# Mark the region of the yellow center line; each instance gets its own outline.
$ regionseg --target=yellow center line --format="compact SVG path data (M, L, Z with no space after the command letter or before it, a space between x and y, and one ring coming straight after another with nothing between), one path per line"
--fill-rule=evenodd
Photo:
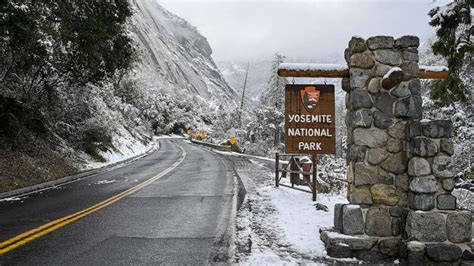
M38 238L67 225L112 204L154 182L170 172L180 165L186 156L186 151L181 146L177 146L182 150L182 154L178 161L157 175L143 182L136 186L126 190L118 194L85 209L64 217L57 219L18 235L5 241L0 243L0 256L10 251L26 244Z

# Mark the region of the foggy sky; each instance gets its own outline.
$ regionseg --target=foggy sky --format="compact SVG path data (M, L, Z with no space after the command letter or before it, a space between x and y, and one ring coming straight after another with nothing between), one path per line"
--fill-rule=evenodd
M350 38L355 35L366 37L377 35L388 35L399 36L408 34L419 36L423 42L434 36L435 32L433 28L428 25L429 19L428 13L431 8L450 2L446 0L435 1L431 0L319 0L290 1L248 0L243 1L219 0L156 0L165 8L193 24L208 40L213 50L213 58L218 61L241 61L265 59L271 58L274 53L278 51L290 59L301 59L315 58L326 61L322 63L341 62L343 59L343 52Z

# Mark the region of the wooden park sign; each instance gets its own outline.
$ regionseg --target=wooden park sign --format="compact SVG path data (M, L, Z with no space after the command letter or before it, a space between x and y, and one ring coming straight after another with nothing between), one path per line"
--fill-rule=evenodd
M335 154L335 122L335 104L334 85L316 85L311 84L307 85L286 85L285 90L285 153L308 154Z

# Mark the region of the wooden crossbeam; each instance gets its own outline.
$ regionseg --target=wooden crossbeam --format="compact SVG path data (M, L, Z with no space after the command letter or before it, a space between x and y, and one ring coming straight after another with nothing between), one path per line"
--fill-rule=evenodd
M341 78L350 77L348 65L332 64L314 64L286 63L281 63L278 69L278 75L281 77L292 77L315 78ZM423 79L446 79L448 76L448 68L444 66L419 66L418 78Z

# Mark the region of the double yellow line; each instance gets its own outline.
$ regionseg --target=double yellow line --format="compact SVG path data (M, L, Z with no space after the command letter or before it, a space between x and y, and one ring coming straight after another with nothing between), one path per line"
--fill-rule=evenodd
M0 256L12 250L22 246L49 233L67 225L110 205L150 184L159 179L173 170L179 165L180 165L186 156L186 151L181 146L177 146L182 150L182 154L178 160L172 165L157 175L152 177L136 186L122 192L83 210L47 223L38 227L16 236L0 243Z

